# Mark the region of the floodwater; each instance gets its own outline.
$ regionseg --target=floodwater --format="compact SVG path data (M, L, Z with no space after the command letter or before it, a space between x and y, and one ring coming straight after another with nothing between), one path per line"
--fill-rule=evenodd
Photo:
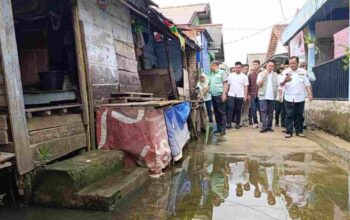
M277 156L270 152L265 154L254 155L246 152L231 154L208 153L205 145L198 142L190 145L187 149L182 162L169 169L162 178L150 180L145 186L126 201L114 212L97 212L74 210L53 209L34 207L18 209L4 208L0 209L0 219L51 220L92 220L99 219L103 220L132 219L177 219L181 220L200 219L236 220L240 219L255 220L268 220L272 219L281 220L287 219L326 220L336 220L349 219L350 199L350 173L348 168L348 163L324 151L289 153Z

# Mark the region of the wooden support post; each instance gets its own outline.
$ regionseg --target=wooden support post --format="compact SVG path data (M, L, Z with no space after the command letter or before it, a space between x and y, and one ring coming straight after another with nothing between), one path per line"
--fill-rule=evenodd
M173 94L175 99L179 99L178 91L177 90L176 81L175 79L173 66L171 60L171 56L168 45L168 41L166 38L165 43L166 51L168 63L168 67L171 80Z
M20 175L22 175L32 170L34 166L31 150L29 146L29 141L26 122L21 78L17 47L14 26L12 10L11 0L0 0L0 50L2 61L1 59L4 74L4 78L8 104L9 116L12 130L12 134L16 156L17 168Z
M91 85L92 84L88 84L86 66L84 54L84 46L82 36L82 32L80 24L78 4L76 1L72 4L73 14L73 20L75 39L76 50L78 67L79 79L80 91L83 107L83 116L87 134L86 136L87 138L88 150L94 149L95 144L94 139L94 117L93 106L90 106L91 102L89 104L89 99L92 100L93 97L88 95L88 91Z

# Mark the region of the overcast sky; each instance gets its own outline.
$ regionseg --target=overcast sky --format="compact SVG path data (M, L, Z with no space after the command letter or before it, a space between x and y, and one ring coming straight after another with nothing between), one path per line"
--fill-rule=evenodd
M297 9L302 7L305 4L306 0L281 0L283 8L283 14L280 5L280 0L153 0L161 7L179 5L203 3L209 2L211 4L213 23L220 23L224 25L224 34L225 50L226 64L231 65L236 61L246 62L246 55L250 53L266 53L271 32L271 28L256 35L234 43L229 43L256 33L261 29L266 28L274 24L285 23L288 21L283 22L284 18L292 18L296 13ZM237 30L239 29L251 29L249 30Z

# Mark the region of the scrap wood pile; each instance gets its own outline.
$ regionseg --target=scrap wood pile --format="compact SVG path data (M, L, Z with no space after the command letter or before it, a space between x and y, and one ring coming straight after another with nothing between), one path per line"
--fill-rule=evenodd
M107 104L129 103L139 103L144 102L161 101L165 101L165 99L160 97L154 97L154 94L152 93L147 93L129 92L117 92L111 94L111 98L105 99L102 100L102 103Z
M191 115L189 119L189 128L191 133L191 137L195 139L197 139L199 135L200 135L202 131L207 130L207 122L206 117L207 119L207 114L205 110L205 105L203 101L191 101Z

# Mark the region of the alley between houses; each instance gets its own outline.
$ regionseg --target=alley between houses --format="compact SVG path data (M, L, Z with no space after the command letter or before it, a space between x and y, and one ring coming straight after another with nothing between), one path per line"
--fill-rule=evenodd
M189 145L181 162L170 168L161 179L149 179L145 186L124 201L123 205L111 213L35 207L22 208L21 210L7 208L0 210L0 217L6 216L7 220L18 219L35 220L85 219L83 220L148 219L257 219L261 220L270 219L349 219L348 215L350 202L349 197L350 177L348 157L349 153L343 153L350 149L350 144L320 131L308 131L308 139L296 138L292 141L286 142L280 134L281 130L267 135L257 135L249 140L245 138L257 133L252 128L244 128L240 131L230 131L225 138L210 136L206 141L204 137Z

